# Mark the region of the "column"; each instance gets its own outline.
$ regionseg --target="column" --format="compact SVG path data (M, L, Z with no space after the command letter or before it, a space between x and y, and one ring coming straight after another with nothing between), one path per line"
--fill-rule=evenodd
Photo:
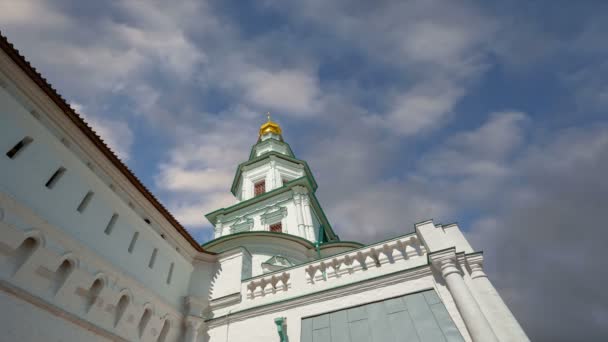
M198 340L199 330L203 322L203 318L191 315L186 318L186 330L185 335L184 342L198 342Z
M300 237L306 238L305 227L303 220L302 209L301 211L302 201L302 196L298 188L294 188L294 193L293 197L295 206L296 215L296 219L298 227L298 233Z
M465 283L460 270L457 265L455 248L449 249L429 254L429 258L432 264L441 274L453 298L457 308L460 313L472 339L475 342L487 342L498 341L488 321Z
M276 189L280 186L277 186L276 168L276 163L273 157L271 155L270 166L270 182L267 184L272 185L266 189L269 191Z
M506 341L529 341L529 339L488 278L483 269L483 255L480 253L466 255L467 263L471 271L470 275L472 279L480 304L483 305L483 309L488 317L494 324L494 328L499 338Z
M308 194L303 194L302 197L302 206L306 235L309 240L314 241L315 241L315 236L312 223L312 213L310 207L310 198Z

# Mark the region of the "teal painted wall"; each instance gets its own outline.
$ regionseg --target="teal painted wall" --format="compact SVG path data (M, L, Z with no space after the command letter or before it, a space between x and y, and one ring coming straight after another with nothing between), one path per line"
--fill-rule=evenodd
M429 290L382 301L303 319L302 328L301 342L395 342L399 341L424 342L458 342L465 341L451 319L445 307L434 290Z

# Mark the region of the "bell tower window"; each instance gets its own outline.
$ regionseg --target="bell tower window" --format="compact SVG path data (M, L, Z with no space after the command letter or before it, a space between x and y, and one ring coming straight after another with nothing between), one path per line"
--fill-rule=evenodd
M254 184L254 196L257 196L262 194L265 193L265 181L263 180Z
M273 224L270 225L269 230L272 232L282 232L282 223L280 222Z

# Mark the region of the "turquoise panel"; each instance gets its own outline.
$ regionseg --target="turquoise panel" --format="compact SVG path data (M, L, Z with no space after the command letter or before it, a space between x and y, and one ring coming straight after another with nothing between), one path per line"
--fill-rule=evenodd
M303 321L302 319L301 330L301 342L312 342L312 330L313 332L312 325L312 320L310 319L304 319Z
M350 336L344 332L348 331L348 324L346 311L338 311L330 314L331 338L331 342L350 342Z
M370 334L370 327L368 319L362 319L349 323L350 341L353 342L367 342L372 341Z
M406 310L398 312L389 314L387 320L390 326L391 337L387 341L399 342L403 341L414 342L419 342L420 340L417 333L413 322L408 312Z
M417 332L421 342L434 341L445 341L443 334L435 318L422 293L417 293L403 298L414 323Z
M430 306L433 313L445 337L448 342L460 342L465 341L454 324L445 307L442 302Z
M400 342L404 341L419 342L460 342L464 341L441 300L434 290L421 292L333 312L331 313L303 319L302 324L302 342Z

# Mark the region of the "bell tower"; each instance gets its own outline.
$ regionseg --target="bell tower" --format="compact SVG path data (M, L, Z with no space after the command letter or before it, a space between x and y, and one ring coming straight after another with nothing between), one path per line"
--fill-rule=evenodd
M315 195L317 184L309 167L305 161L296 158L290 146L283 139L282 130L279 124L273 121L268 113L266 122L260 126L258 140L252 147L248 160L238 165L231 188L232 193L240 202L228 208L220 209L206 215L207 219L214 225L214 239L228 235L248 232L263 231L296 236L314 243L338 240L331 227Z

